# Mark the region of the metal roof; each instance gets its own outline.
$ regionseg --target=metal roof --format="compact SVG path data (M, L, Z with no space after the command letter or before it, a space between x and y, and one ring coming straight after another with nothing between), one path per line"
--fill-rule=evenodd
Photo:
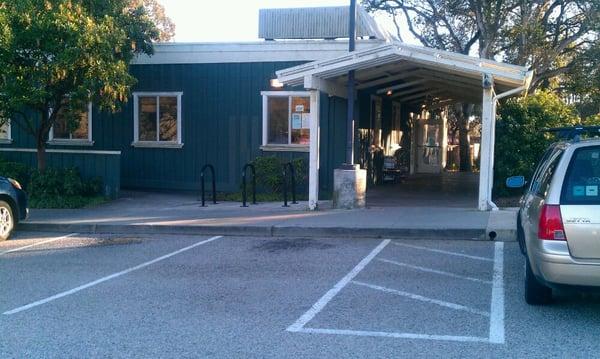
M265 39L325 39L348 38L348 22L349 6L343 6L331 7L296 8L274 9L259 9L259 37ZM378 26L372 17L361 7L357 5L357 36L383 40L388 40L392 38L388 32Z
M425 97L434 95L444 99L460 99L475 102L480 101L482 94L482 79L484 74L493 75L496 92L502 92L525 86L533 74L524 67L487 60L451 52L410 45L399 42L393 42L383 45L350 53L331 59L316 61L290 68L277 71L279 81L288 85L303 85L307 76L329 81L333 85L345 86L348 70L355 70L357 82L357 89L392 89L405 85L402 94L413 90L413 95L403 98L409 100L418 101Z

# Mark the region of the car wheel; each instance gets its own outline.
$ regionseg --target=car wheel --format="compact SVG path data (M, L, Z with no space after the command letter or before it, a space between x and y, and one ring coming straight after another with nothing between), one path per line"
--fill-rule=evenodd
M520 214L517 223L517 240L522 254L526 255L525 236L524 230L521 223Z
M542 284L535 276L531 268L531 264L529 260L528 256L526 256L525 271L525 300L528 304L533 305L541 305L548 304L552 299L552 289Z
M11 207L8 203L4 201L0 201L0 241L3 241L9 238L14 228L15 222Z

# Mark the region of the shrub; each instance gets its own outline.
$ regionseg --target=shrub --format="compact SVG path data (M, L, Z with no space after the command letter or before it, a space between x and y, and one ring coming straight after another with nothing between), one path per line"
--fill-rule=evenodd
M541 129L550 127L569 126L579 123L579 119L573 107L566 104L555 94L542 91L525 98L511 99L499 107L499 115L496 127L496 142L494 170L494 196L505 196L517 193L506 188L504 182L507 177L515 175L523 175L529 180L532 175L536 165L546 149L555 139L554 135L542 132Z
M258 197L267 200L279 200L283 189L283 165L288 162L292 162L295 170L296 186L298 198L306 197L308 178L308 162L302 158L294 159L290 161L273 156L266 156L262 157L257 157L253 162L256 170L257 186L257 192L262 195ZM225 198L237 198L237 195L230 196ZM291 188L289 190L291 194Z
M102 187L101 180L97 179L87 180L83 180L76 168L59 169L53 168L48 168L43 172L34 169L31 174L31 178L28 188L28 193L30 198L31 206L35 208L78 208L101 201L100 191Z
M0 157L0 176L12 178L20 182L23 186L27 185L29 181L29 177L30 169L29 167L25 165L20 163L10 162L5 161L4 159Z

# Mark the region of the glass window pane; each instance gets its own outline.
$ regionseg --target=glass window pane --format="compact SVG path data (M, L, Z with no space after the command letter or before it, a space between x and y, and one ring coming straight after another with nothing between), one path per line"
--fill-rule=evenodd
M0 119L0 139L8 139L9 137L9 132L8 134L9 129L9 125L8 120L2 119Z
M177 97L160 97L159 102L160 111L159 109L160 118L159 122L160 130L160 141L177 141Z
M310 141L310 98L306 97L292 97L292 114L291 125L292 129L291 138L291 143L294 144L308 145Z
M289 102L289 97L268 97L268 144L288 144L289 124L289 112L288 108Z
M87 107L81 111L71 112L67 109L66 104L59 111L53 127L53 139L77 139L88 140L88 135L89 121Z
M591 204L596 205L600 204L600 147L591 147L578 149L572 158L567 174L562 192L562 197L561 204Z
M157 101L156 97L139 97L139 141L157 141L157 130L156 126L157 106Z

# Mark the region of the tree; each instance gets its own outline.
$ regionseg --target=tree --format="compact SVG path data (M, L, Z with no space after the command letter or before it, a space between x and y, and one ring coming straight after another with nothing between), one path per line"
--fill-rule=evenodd
M176 26L166 14L165 9L157 0L131 0L130 7L133 8L144 7L148 15L159 30L159 41L164 42L171 41L175 34Z
M42 172L46 166L45 149L49 131L55 123L59 112L73 114L90 102L100 110L115 111L128 98L130 89L136 80L128 73L128 65L136 54L153 54L152 41L158 39L158 31L143 7L131 8L128 0L13 0L0 2L0 67L2 71L0 79L0 113L36 139L38 167ZM76 116L71 116L73 122Z

